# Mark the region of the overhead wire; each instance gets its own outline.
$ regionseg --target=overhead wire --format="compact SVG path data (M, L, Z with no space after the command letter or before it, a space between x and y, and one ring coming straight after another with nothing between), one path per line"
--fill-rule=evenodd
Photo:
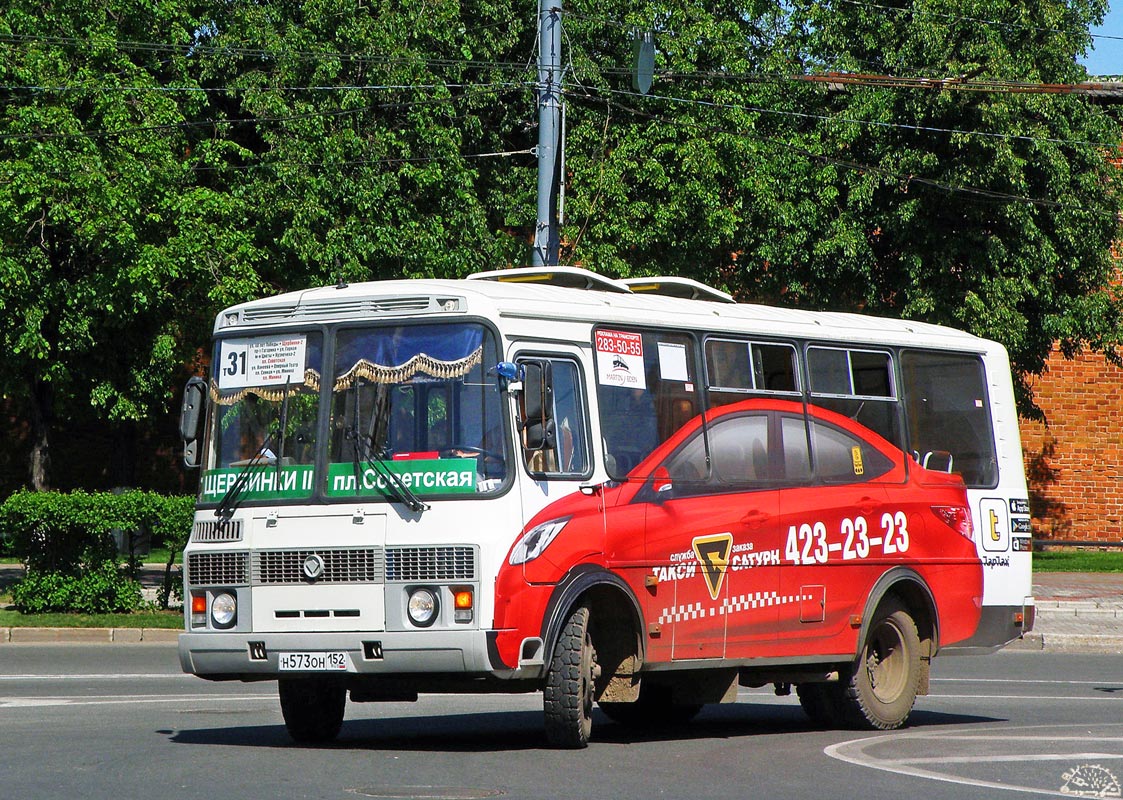
M321 85L260 87L122 87L12 86L0 87L7 90L71 92L94 91L144 91L228 93L271 92L387 91L454 90L533 88L530 82L479 84L470 83ZM687 103L723 109L836 123L1039 143L1116 148L1118 143L1080 142L1064 139L856 119L843 117L663 95L646 95L651 100L672 103ZM182 121L177 123L108 131L91 130L78 133L0 134L0 139L124 136L135 133L182 130L191 127L290 122L315 118L360 114L378 108L406 107L436 102L451 102L456 98L434 98L395 104L379 103L352 109L338 109L275 117L251 116L236 118ZM892 88L936 88L932 79L885 76L732 75L725 73L666 74L657 77L679 80L691 78L743 80L757 78L763 81L810 80ZM438 59L424 60L393 58L352 53L322 53L311 51L284 51L284 57L316 60L337 59L370 64L468 68L478 67L527 70L528 64L460 59ZM180 44L126 41L113 44L124 49L192 55L214 53L277 57L263 48L234 48L196 43ZM981 82L977 85L944 79L937 88L973 89L980 91L1005 91L1039 89L1044 85L1009 82ZM0 35L0 44L36 41L48 43L81 44L87 40L70 37L40 37ZM858 0L837 0L847 4L897 11L902 10ZM638 93L602 88L609 95L639 97ZM952 15L940 15L968 21L991 24L1009 24ZM957 190L993 197L989 191L961 187ZM631 27L627 24L584 14L585 18ZM601 70L604 75L621 74L624 70ZM641 112L619 103L618 107L634 114ZM577 82L587 97L595 97L588 88ZM881 169L867 165L857 165L863 169ZM570 55L569 70L576 74ZM809 157L830 158L809 152ZM909 181L925 182L910 175Z
M949 194L964 195L998 202L1022 204L1042 208L1105 216L1117 217L1115 212L1102 212L1047 198L1032 197L948 182L910 173L899 173L880 166L815 152L792 142L746 131L742 129L732 130L701 122L653 113L604 98L589 95L588 100L602 102L618 110L651 120L655 120L672 127L701 129L707 132L755 140L781 149L786 153L794 153L810 160L848 170L872 174L906 187L914 184L940 190Z
M1070 146L1086 146L1108 149L1118 149L1121 142L1101 142L1079 141L1063 138L960 129L898 122L888 122L877 120L868 120L831 114L819 114L770 108L744 104L728 103L697 98L688 98L649 93L645 95L630 90L612 89L600 89L608 94L634 97L638 99L648 98L671 103L701 106L720 109L810 120L888 129L897 129L918 132L948 134L1041 144L1056 144Z

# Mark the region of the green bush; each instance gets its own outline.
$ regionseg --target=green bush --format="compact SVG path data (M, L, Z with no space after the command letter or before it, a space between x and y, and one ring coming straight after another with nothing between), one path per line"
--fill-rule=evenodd
M128 577L115 560L102 562L76 576L55 572L29 572L25 578L12 587L13 606L22 613L74 612L91 614L129 612L138 609L142 602L141 585L135 580Z
M173 590L171 572L176 553L182 550L190 534L194 503L192 497L169 497L150 492L88 493L80 490L69 493L18 491L0 505L0 530L4 531L13 554L22 560L27 570L27 577L12 589L15 605L23 610L69 610L96 613L111 610L130 610L139 607L142 598L135 578L138 564L130 561L125 571L120 570L114 531L150 531L153 545L169 549L170 555L160 600L165 607Z

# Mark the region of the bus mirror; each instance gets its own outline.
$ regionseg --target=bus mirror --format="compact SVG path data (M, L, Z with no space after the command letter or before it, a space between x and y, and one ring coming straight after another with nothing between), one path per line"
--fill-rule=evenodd
M555 444L555 433L552 415L553 408L552 381L550 362L546 360L533 360L522 363L523 383L520 407L520 427L523 432L523 443L525 448L529 450L554 449Z
M206 397L206 381L199 377L192 377L187 383L184 390L180 421L180 433L184 443L184 461L186 466L195 467L199 465L198 454L198 432L200 420Z

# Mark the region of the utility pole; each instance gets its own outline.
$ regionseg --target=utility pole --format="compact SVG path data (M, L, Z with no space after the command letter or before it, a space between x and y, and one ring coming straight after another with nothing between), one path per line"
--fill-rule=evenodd
M557 266L559 256L558 186L559 176L559 156L563 146L561 117L562 41L561 0L539 0L539 51L537 88L539 112L539 136L537 149L538 171L537 196L537 219L532 258L533 266Z

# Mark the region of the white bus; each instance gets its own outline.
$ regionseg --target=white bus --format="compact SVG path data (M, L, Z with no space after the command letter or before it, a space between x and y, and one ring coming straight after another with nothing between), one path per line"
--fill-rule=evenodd
M1029 507L1010 371L1002 346L955 330L916 322L738 304L721 292L681 278L612 281L579 268L508 269L459 280L404 280L323 287L245 303L217 315L210 378L189 381L181 423L187 463L202 467L196 518L185 554L185 628L178 647L183 670L211 680L276 680L287 729L298 742L323 742L339 734L348 695L353 702L416 699L419 692L543 692L546 738L555 746L583 747L590 739L594 705L624 725L684 721L707 703L735 701L738 687L773 684L819 724L886 729L904 724L938 654L992 652L1033 625Z

